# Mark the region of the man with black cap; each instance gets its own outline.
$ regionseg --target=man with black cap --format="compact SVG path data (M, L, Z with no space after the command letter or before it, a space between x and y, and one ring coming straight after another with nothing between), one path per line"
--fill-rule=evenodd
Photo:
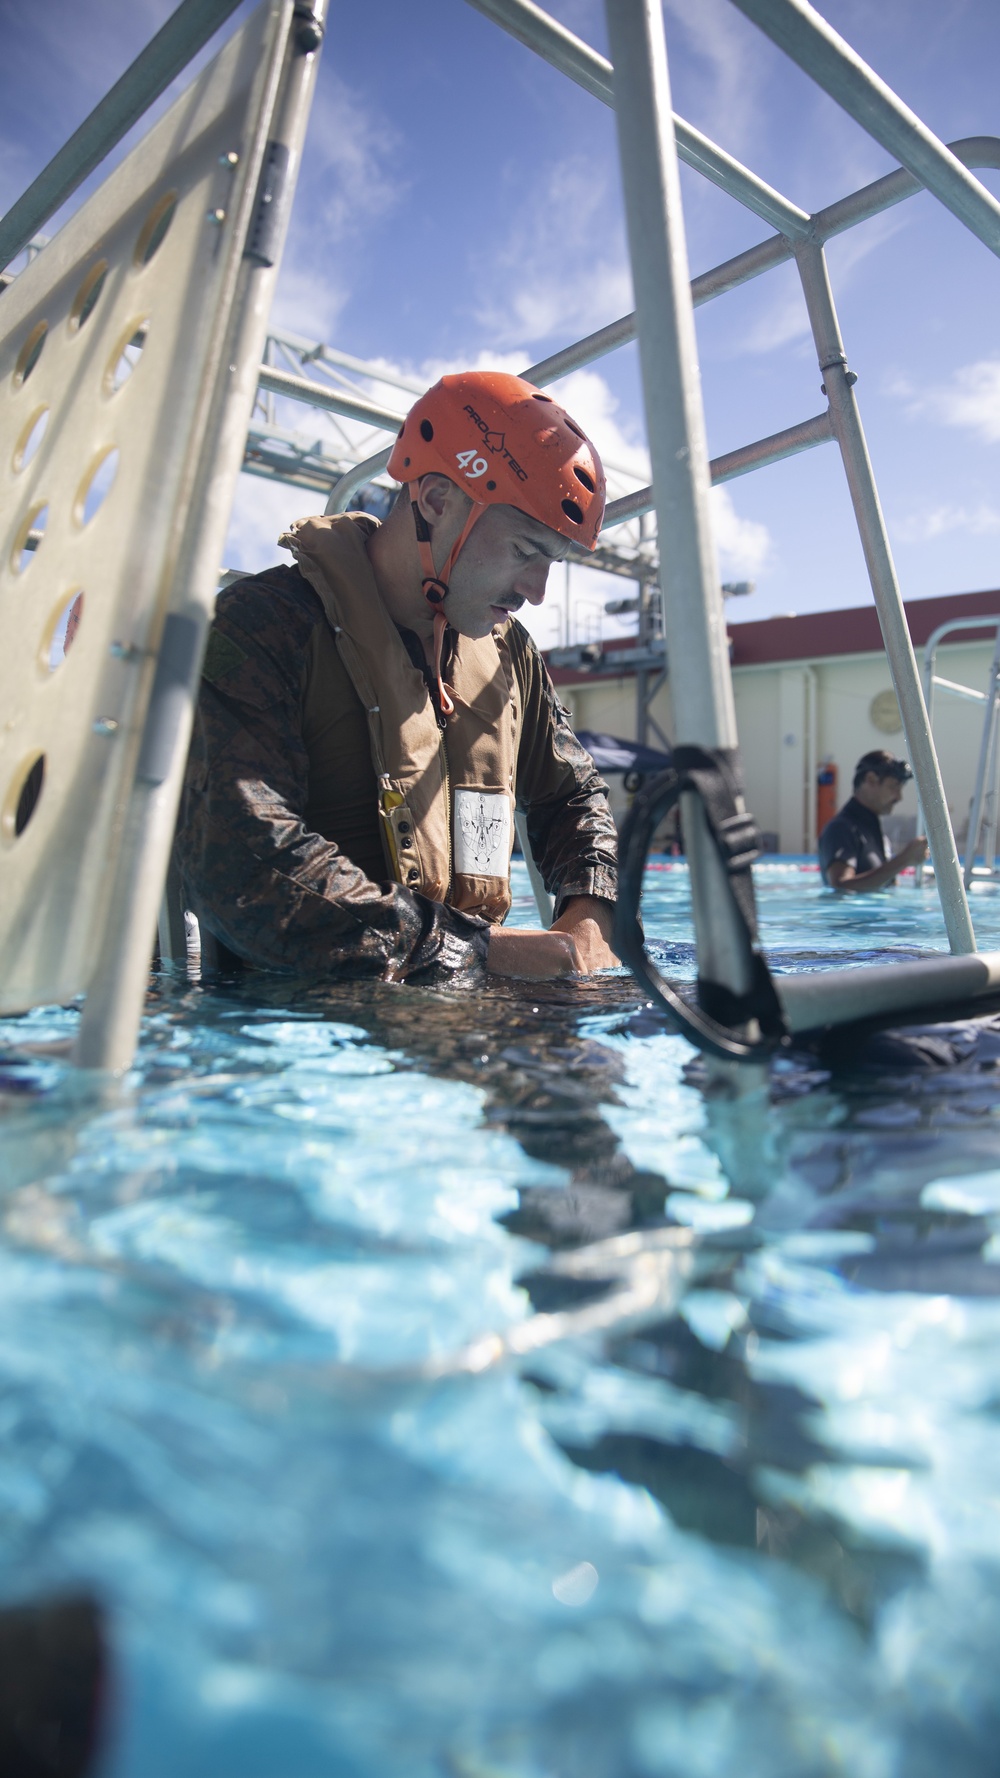
M925 838L915 838L896 855L887 858L880 817L889 814L902 797L904 785L913 775L906 761L897 759L884 750L874 750L861 757L855 770L852 797L822 831L819 841L820 865L825 885L843 892L874 891L890 884L903 868L923 862L929 852Z

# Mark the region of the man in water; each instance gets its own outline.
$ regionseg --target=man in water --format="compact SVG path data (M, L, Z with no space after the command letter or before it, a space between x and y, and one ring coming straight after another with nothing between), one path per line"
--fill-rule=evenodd
M405 485L383 524L362 513L299 520L281 540L297 561L235 583L221 594L207 650L176 851L190 906L217 942L249 964L310 974L437 982L495 974L544 978L610 967L617 839L605 786L571 729L533 640L514 615L526 603L541 604L549 568L577 542L594 549L604 514L605 480L598 453L555 400L510 374L472 372L444 378L418 400L399 431L388 472ZM551 931L506 931L515 800L525 809L531 848L557 908Z
M888 858L880 818L890 813L902 797L904 784L913 777L908 763L882 750L874 750L861 757L855 771L852 797L822 831L819 840L820 865L825 885L844 892L874 891L892 883L901 870L924 861L928 852L926 839L916 837L895 856Z

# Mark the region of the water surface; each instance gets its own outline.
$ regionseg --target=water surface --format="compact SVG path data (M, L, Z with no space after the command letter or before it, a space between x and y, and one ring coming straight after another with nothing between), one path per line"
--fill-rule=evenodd
M102 1778L439 1778L811 1778L915 1778L996 1773L1000 1637L999 1036L987 1022L828 1055L802 1052L736 1089L708 1075L626 977L452 994L385 985L310 986L262 976L202 986L161 975L153 987L136 1070L100 1096L61 1059L77 1013L53 1008L3 1023L0 1086L0 1589L9 1602L83 1585L106 1604L117 1678ZM931 887L838 901L794 860L759 870L762 933L777 968L862 964L947 948ZM693 956L684 864L659 859L649 873L644 919L662 967L690 976ZM565 1316L568 1335L523 1358L462 1370L462 1354L536 1316ZM1000 948L1000 895L978 886L972 902L981 946ZM611 1302L611 1326L573 1333L588 1309ZM598 1256L586 1277L571 1269L582 1249ZM533 922L522 879L514 918Z

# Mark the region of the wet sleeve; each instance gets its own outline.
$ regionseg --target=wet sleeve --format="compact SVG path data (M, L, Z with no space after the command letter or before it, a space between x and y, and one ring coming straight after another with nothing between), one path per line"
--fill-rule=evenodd
M561 704L536 644L520 624L513 622L506 636L524 708L517 771L517 798L526 813L529 842L547 888L556 900L556 913L572 896L585 895L613 902L617 899L617 833L609 804L607 787L587 753L574 735L567 710Z
M301 708L308 643L317 619L308 591L293 598L249 580L221 594L207 651L178 832L178 858L192 911L233 952L256 966L314 975L437 981L479 974L484 969L490 928L484 923L391 882L372 882L334 844L305 826L309 764L302 737Z
M819 854L821 869L825 872L833 862L843 862L859 872L865 867L862 861L858 834L848 821L835 817L823 830L819 843Z

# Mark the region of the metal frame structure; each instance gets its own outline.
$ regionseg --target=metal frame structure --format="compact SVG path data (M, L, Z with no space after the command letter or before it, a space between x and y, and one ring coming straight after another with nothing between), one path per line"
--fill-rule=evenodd
M134 1054L215 588L314 85L324 0L264 0L164 115L4 292L0 309L0 470L5 486L0 592L4 609L5 795L1 826L3 1002L10 1009L85 994L74 1058L81 1067L120 1072ZM56 206L135 120L138 93L147 105L226 15L220 7L187 2L79 133L67 168L63 151L4 221L3 252L16 255L36 236L46 205ZM56 680L51 676L53 625L73 594L81 633ZM86 505L99 466L120 458L115 483L96 517ZM51 423L28 462L28 434L47 414ZM118 381L123 359L141 343L141 363ZM23 552L51 506L51 520L29 558Z
M998 849L1000 842L1000 614L994 617L956 619L938 626L926 643L924 657L924 691L929 721L933 723L935 691L984 706L984 718L968 826L963 882L967 890L975 876L996 881L1000 876ZM935 671L937 651L948 636L985 629L994 631L994 649L985 692L939 676ZM984 860L983 869L974 867L981 841Z
M901 168L811 217L672 113L660 0L605 0L611 60L604 59L529 0L468 0L472 5L615 111L637 310L525 371L543 386L637 337L654 483L612 502L605 519L608 529L655 508L659 534L671 540L662 565L664 662L683 662L671 685L677 742L736 752L737 736L721 594L709 512L710 485L828 440L836 440L844 465L921 800L951 949L970 954L976 945L921 687L823 255L825 240L920 190L928 190L996 253L1000 255L1000 204L969 172L970 165L1000 166L1000 141L979 137L946 148L803 0L732 0L901 162ZM709 464L697 372L693 308L791 259L798 267L828 404L825 412ZM9 262L233 8L231 0L184 0L179 11L0 225L0 265ZM791 1027L840 1020L986 988L1000 978L1000 959L961 957L887 972L839 971L780 985ZM698 943L699 975L740 997L749 985L751 962L722 865L699 804L688 796L682 808ZM690 283L680 199L678 155L778 232ZM130 921L128 969L104 972L117 985L83 1024L105 1036L84 1046L80 1059L108 1067L127 1061L129 1020L137 1021L136 983L143 921ZM259 367L258 385L265 395L290 395L388 432L398 425L397 413L271 362ZM328 497L327 511L345 511L357 489L384 469L389 451L380 449L342 474ZM161 809L154 838L136 829L131 856L146 884L167 874ZM186 739L195 689L193 673L167 675L174 709L174 758ZM323 35L319 9L295 0L299 34ZM259 365L265 330L259 318L239 342L241 361L254 337ZM327 371L349 365L324 349Z
M927 188L995 251L1000 251L1000 205L970 173L970 165L1000 167L1000 139L975 136L947 147L938 141L803 0L734 0L903 163L901 168L810 216L671 113L663 31L646 17L639 61L657 68L657 90L646 106L644 135L629 149L620 141L626 205L643 206L630 235L638 309L524 371L542 387L639 336L641 358L660 348L661 334L684 332L687 371L646 385L647 418L655 482L609 503L605 531L656 509L659 530L669 521L672 562L677 562L678 510L694 494L670 496L660 511L666 463L656 477L656 437L667 400L689 416L675 449L704 448L704 428L692 373L696 360L690 310L792 259L798 268L828 402L826 411L731 452L707 465L711 484L721 483L831 440L839 444L924 814L950 946L955 953L974 951L975 942L962 875L900 592L838 321L823 248L826 241ZM678 155L780 232L695 279L673 304L669 318L655 313L671 254L684 253L679 191L671 188L668 207L665 174L653 201L654 167ZM528 0L467 0L476 8L609 106L615 104L615 67ZM709 689L708 705L716 706L715 671L705 658L691 674L692 635L667 612L660 642L646 589L653 576L636 560L643 616L637 647L637 738L644 739L651 723L650 706L674 657L686 663L674 686L682 703L688 686ZM264 367L260 386L393 431L399 416L304 378ZM383 472L390 452L383 448L351 466L333 487L325 510L346 511L361 485ZM704 742L708 733L731 733L733 725L716 714L690 731L675 697L676 738ZM641 324L640 283L669 221L672 244L651 280L648 322ZM609 38L625 45L636 0L607 6ZM679 576L688 587L695 563L718 581L712 548L702 562L698 548ZM644 67L625 75L631 101L638 102ZM707 595L711 629L721 629L718 590ZM697 493L698 531L709 523L703 486Z

